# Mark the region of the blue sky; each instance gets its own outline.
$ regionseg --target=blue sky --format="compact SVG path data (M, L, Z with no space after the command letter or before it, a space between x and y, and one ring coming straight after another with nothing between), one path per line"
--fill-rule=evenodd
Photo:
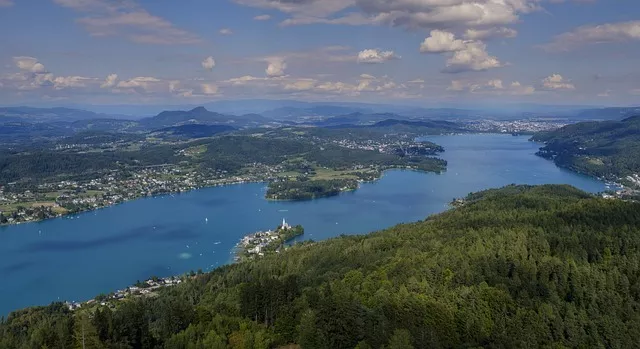
M349 101L421 104L427 106L442 103L502 103L525 102L555 104L637 105L640 97L640 4L635 0L363 0L0 0L0 104L196 104L219 100L259 98L322 101Z

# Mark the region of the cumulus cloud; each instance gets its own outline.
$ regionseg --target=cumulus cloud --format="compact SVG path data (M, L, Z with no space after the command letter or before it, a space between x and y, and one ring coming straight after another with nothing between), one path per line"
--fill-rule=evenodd
M92 36L121 36L138 43L157 44L194 44L202 41L199 37L185 30L178 28L165 19L151 14L133 1L111 1L89 0L52 0L59 5L87 15L77 20Z
M535 93L536 89L532 86L526 86L517 81L513 81L511 85L512 94L519 95L529 95Z
M361 79L370 80L375 80L376 78L375 76L368 74L361 74L360 77Z
M283 58L277 57L273 57L268 59L267 64L268 62L268 65L265 71L268 77L280 77L285 75L285 71L287 67L287 65Z
M12 57L15 64L20 70L27 71L34 73L45 73L46 71L44 65L39 62L36 58L27 56L20 56L16 57Z
M640 21L629 21L627 22L611 23L592 26L585 26L579 27L572 31L561 34L555 37L551 43L541 46L549 51L564 51L573 49L587 45L599 44L640 40Z
M455 73L467 71L482 71L494 68L502 67L503 65L497 58L488 54L486 50L486 45L481 42L471 42L466 44L465 50L456 51L446 62L446 68L442 71L451 73Z
M496 79L488 81L485 85L488 87L490 87L496 89L504 89L502 80Z
M88 84L94 81L97 81L97 79L93 78L78 76L67 76L65 77L59 76L52 79L53 88L57 90L68 88L78 88L87 87Z
M201 91L206 95L214 95L218 94L219 90L218 86L214 84L210 83L205 83L201 84Z
M266 21L271 19L271 16L267 14L263 14L265 15L259 15L254 17L254 20L261 21Z
M154 92L158 92L168 90L166 83L160 79L153 77L149 77L142 76L120 81L116 84L116 91L120 92L143 93Z
M111 74L107 76L104 81L101 85L100 87L103 88L111 88L115 86L117 82L118 76L117 74Z
M378 49L366 49L359 52L357 59L358 63L374 64L378 64L386 62L392 60L401 58L392 51L382 51Z
M566 80L562 75L558 74L552 74L542 80L542 85L545 89L552 90L574 90L575 86L571 83Z
M317 80L313 79L300 79L290 82L288 82L284 85L284 89L288 91L307 91L311 90L315 87L318 82Z
M227 28L223 28L219 30L219 33L223 35L232 35L233 33L233 31L231 29Z
M495 38L512 38L516 37L518 33L516 30L504 27L493 27L495 28L481 29L467 29L464 34L464 38L468 40L487 40Z
M212 56L209 56L201 62L201 65L205 70L210 71L214 68L216 64L215 61Z
M517 81L515 81L510 84L506 84L500 79L493 79L485 82L472 82L460 80L452 80L450 86L445 90L455 92L466 92L474 94L501 95L531 95L537 90L532 86L526 86Z
M14 74L8 78L18 90L35 90L41 88L52 88L55 90L60 90L68 88L77 88L86 87L91 84L97 83L100 79L80 76L56 76L45 68L44 64L40 63L37 58L26 56L13 57L13 61L15 65L21 72Z
M421 53L428 53L445 54L450 55L446 61L446 67L442 72L455 73L469 71L482 71L503 66L499 59L488 54L486 50L486 44L480 41L464 41L456 38L454 34L449 32L438 30L433 30L420 46Z
M456 39L454 34L449 32L438 30L432 30L429 37L426 38L420 47L420 52L425 53L440 53L453 52L462 50L466 48L466 44L462 40Z

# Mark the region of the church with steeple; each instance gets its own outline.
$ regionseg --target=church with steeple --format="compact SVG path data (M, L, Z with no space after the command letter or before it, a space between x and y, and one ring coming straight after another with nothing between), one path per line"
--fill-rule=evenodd
M287 230L292 228L291 227L286 221L285 218L283 218L282 223L283 224L279 227L283 230Z

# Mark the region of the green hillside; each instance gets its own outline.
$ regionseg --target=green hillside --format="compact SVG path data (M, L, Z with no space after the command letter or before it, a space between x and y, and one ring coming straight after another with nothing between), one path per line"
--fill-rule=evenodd
M584 122L567 126L555 131L536 134L532 140L547 143L538 154L553 160L560 166L590 175L611 179L615 179L633 174L640 173L640 115L620 121L592 122Z
M276 348L294 344L291 348L495 348L634 348L640 335L640 204L596 198L568 186L512 186L470 195L463 206L417 223L401 225L369 235L342 237L323 242L298 245L282 253L217 269L173 288L166 289L158 296L118 301L116 309L101 307L70 312L60 304L14 312L0 326L0 348L81 348L83 332L86 348Z

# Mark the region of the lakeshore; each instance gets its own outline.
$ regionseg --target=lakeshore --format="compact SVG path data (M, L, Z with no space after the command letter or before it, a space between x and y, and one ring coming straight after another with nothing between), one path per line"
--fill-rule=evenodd
M379 180L360 184L359 190L320 200L304 201L265 201L266 187L265 183L251 183L200 189L177 195L146 197L96 211L76 214L80 219L52 219L41 222L0 227L0 307L0 314L31 305L44 305L57 300L88 299L98 294L124 288L152 275L166 277L200 269L208 271L234 261L236 244L249 232L261 231L285 218L305 227L304 239L318 241L346 234L362 234L390 227L398 223L422 220L431 214L448 210L452 198L465 197L468 193L515 183L524 184L565 183L593 193L605 191L605 183L557 167L551 162L534 155L539 146L528 141L528 137L514 137L510 135L458 135L429 137L448 150L441 155L449 163L447 172L440 174L412 171L392 170L385 172Z

